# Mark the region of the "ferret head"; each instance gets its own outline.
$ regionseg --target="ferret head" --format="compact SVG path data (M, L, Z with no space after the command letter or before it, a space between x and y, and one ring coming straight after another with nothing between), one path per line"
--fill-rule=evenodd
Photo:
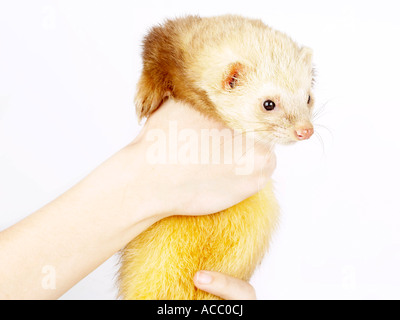
M313 133L311 119L314 100L312 92L313 79L312 50L298 45L286 35L270 28L258 20L229 15L209 18L190 17L167 21L164 26L155 27L145 39L143 56L144 60L144 69L138 85L136 100L137 110L139 118L147 117L159 107L166 96L185 101L202 112L222 120L232 129L255 133L258 139L267 143L281 143L286 144L310 138Z
M216 51L214 47L205 50L204 57L211 57L202 60L203 71L198 84L207 94L220 116L228 125L234 129L250 132L254 131L257 138L268 143L288 144L303 140L309 139L314 131L312 123L312 112L314 101L312 90L314 80L311 49L299 46L284 34L268 29L264 32L254 33L247 32L247 38L241 38L240 42L230 41L223 41Z

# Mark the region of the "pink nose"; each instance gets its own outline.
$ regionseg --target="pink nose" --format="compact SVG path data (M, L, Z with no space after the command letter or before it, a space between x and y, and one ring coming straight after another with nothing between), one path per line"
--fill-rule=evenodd
M312 127L310 128L303 128L295 130L295 133L298 140L306 140L310 138L313 134L314 133L314 129Z

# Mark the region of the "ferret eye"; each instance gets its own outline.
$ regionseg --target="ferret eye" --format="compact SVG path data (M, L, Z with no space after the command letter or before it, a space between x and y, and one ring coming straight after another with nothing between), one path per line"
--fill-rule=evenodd
M271 100L268 100L263 103L264 108L268 111L274 110L274 109L276 105L274 104L276 103Z
M309 95L307 104L310 104L311 100L311 95L310 97Z

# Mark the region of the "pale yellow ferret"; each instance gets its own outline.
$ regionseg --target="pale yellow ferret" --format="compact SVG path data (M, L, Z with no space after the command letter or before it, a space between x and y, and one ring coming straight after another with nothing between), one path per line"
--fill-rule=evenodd
M299 46L287 36L266 26L260 21L231 15L210 18L188 17L169 21L152 29L145 39L143 55L144 65L136 97L137 110L139 118L148 117L169 97L186 103L206 115L222 121L232 129L255 132L257 139L269 144L282 143L286 144L309 138L313 132L311 121L314 99L311 91L313 82L312 53L310 49ZM267 250L269 241L278 217L278 207L270 182L264 190L235 206L213 215L195 217L191 216L174 216L158 222L129 243L122 252L119 282L121 299L216 299L217 297L194 288L193 275L200 270L218 271L248 281Z

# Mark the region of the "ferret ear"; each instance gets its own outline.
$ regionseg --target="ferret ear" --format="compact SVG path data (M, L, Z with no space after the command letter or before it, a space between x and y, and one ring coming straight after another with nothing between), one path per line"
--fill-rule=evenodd
M144 71L142 74L137 86L137 90L135 100L136 111L139 121L150 116L151 114L159 108L162 103L164 99L170 95L170 91L163 86L157 85L157 80L151 77Z
M223 76L222 87L225 90L229 91L233 90L244 80L245 72L245 67L242 63L238 62L234 62L236 63L231 63L226 69Z
M311 64L312 62L313 54L313 50L311 48L307 47L303 47L300 52L300 60L304 62L306 64Z

